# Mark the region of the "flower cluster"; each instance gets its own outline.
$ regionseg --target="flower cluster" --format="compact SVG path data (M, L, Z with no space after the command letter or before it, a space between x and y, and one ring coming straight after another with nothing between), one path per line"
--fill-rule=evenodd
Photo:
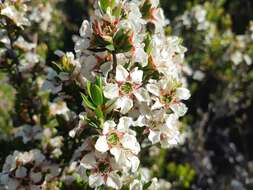
M38 149L34 149L27 152L22 152L16 151L11 155L7 157L4 165L1 177L1 181L5 184L7 189L11 190L12 189L32 189L36 190L42 187L46 188L47 184L55 179L60 173L60 169L57 165L46 160L45 156Z
M252 58L251 54L250 49L252 42L251 26L249 26L249 31L244 34L238 35L234 34L229 25L231 25L230 20L228 15L220 15L224 13L221 11L216 13L212 15L211 13L215 12L215 8L213 4L209 3L206 3L202 5L198 4L194 6L189 10L185 11L183 15L179 16L175 19L175 24L178 29L178 32L182 33L185 29L186 31L191 30L195 30L203 39L202 43L206 46L205 49L209 46L215 45L215 43L221 43L216 45L220 45L225 51L221 58L224 63L230 61L236 66L241 63L245 63L248 65L252 65ZM219 17L225 17L219 22L222 22L224 26L222 33L219 27L215 21Z
M47 111L50 124L57 120L59 127L64 123L69 133L65 133L64 129L55 129L40 125L24 125L15 131L17 137L21 137L23 142L41 143L40 147L43 154L38 150L32 150L28 152L15 152L6 159L1 178L1 182L7 189L16 188L45 188L55 179L59 188L66 186L72 187L74 183L80 182L84 188L100 188L101 186L116 189L130 188L131 190L140 189L157 189L170 188L170 183L153 177L141 164L140 153L151 146L160 146L166 148L175 147L181 140L179 119L187 113L187 106L182 102L190 98L190 94L183 79L182 72L186 49L181 45L182 40L175 36L167 36L163 29L168 23L164 16L158 0L126 1L100 0L95 3L95 10L89 21L84 20L80 29L80 36L74 38L75 42L75 53L69 52L65 54L58 50L54 53L60 57L60 61L53 64L58 68L50 67L43 70L48 73L46 80L38 82L43 93L50 92L54 100L47 103ZM21 29L28 26L33 22L41 23L40 30L45 31L49 24L51 8L39 6L34 9L25 6L30 1L9 1L4 3L1 12L6 22L10 22ZM33 42L28 42L20 35L17 39L11 38L9 42L12 48L19 48L26 52L18 64L20 72L27 72L43 59L36 53L37 42L35 36ZM79 101L73 101L73 96L77 96L82 99L83 105L82 109L77 109L79 105L73 106ZM35 116L31 117L34 123L40 123L44 119ZM61 164L56 165L46 159L56 161ZM51 166L56 170L51 172ZM67 90L71 86L71 93ZM45 9L49 11L40 13Z
M139 169L140 162L138 155L141 151L141 145L147 138L153 144L160 143L165 149L177 145L180 139L179 118L186 114L187 108L182 101L187 100L190 96L189 90L184 87L181 71L183 66L185 49L181 44L181 40L173 36L166 36L163 29L167 22L164 17L158 1L117 1L101 0L95 5L96 9L90 21L84 20L80 29L80 37L76 37L75 48L76 58L70 52L62 56L62 71L56 76L65 82L64 74L68 80L74 79L86 91L82 96L86 112L85 119L85 127L95 128L98 134L94 136L91 151L82 158L80 165L89 171L88 180L91 187L98 187L103 185L118 189L122 188L125 184L124 175L128 176L135 173ZM71 138L80 138L76 135L77 127L70 132ZM137 181L133 181L132 187Z

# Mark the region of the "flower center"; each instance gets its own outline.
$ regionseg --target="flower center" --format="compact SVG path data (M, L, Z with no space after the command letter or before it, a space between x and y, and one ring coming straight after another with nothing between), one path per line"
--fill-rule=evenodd
M117 145L119 141L119 137L118 136L116 133L111 133L107 138L108 143L112 145Z
M108 172L110 170L110 166L109 163L105 162L100 162L98 166L99 172L104 173Z
M172 97L171 95L167 95L169 96L165 96L164 95L163 100L165 104L170 104L171 103L173 98Z
M123 94L128 94L133 91L133 87L131 83L127 82L125 83L122 85L121 85L120 89Z

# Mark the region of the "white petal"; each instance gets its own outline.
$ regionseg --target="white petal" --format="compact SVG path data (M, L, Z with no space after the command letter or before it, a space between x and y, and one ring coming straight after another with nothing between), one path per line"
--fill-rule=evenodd
M122 185L122 183L120 179L120 176L117 174L113 172L111 172L108 176L106 183L107 186L110 187L114 188L115 189L120 189Z
M173 134L173 137L168 136L164 138L161 140L161 144L162 148L170 148L178 144L179 140L179 137L180 133L178 132L177 134Z
M33 182L36 183L40 182L42 178L42 174L39 172L35 172L31 171L30 173L30 177Z
M143 75L143 71L142 70L138 70L138 68L135 68L130 74L130 75L132 82L134 82L136 84L141 84L142 82Z
M185 105L186 104L184 104L180 102L181 103L172 104L170 107L177 116L180 117L186 114L186 113L188 109Z
M141 115L140 115L136 121L135 120L133 126L144 127L146 124L145 116Z
M140 88L135 91L134 92L135 97L136 97L139 102L150 102L150 98L149 94L146 89L142 88Z
M191 95L190 96L190 91L188 89L181 87L179 88L177 88L176 91L176 97L180 100L185 100L189 99Z
M129 152L128 154L127 151L122 151L120 155L120 157L118 161L118 165L124 167L125 167L129 169L131 168L131 163L129 159L127 158L133 154Z
M178 120L178 118L176 114L170 114L166 119L166 127L170 129L174 128L177 124Z
M148 62L148 58L147 54L142 47L139 47L135 49L135 61L141 63L142 67L145 67L146 66Z
M106 84L103 90L104 94L105 97L109 99L113 99L119 97L119 89L117 84L108 83L110 84Z
M129 127L134 124L133 123L133 122L132 118L128 117L121 117L119 121L119 125L118 123L117 128L119 131L125 132L128 131Z
M130 190L142 190L143 189L143 185L142 185L141 181L140 181L136 179L134 179L133 182L131 182L129 189Z
M116 69L116 81L119 82L125 82L127 79L129 75L128 71L121 65L118 65Z
M115 157L116 162L118 162L121 154L121 149L117 147L114 147L110 149L110 153Z
M156 7L155 8L159 6L159 0L152 0L150 1L152 5L152 7Z
M148 137L148 138L152 143L153 144L158 143L160 140L160 135L161 135L160 131L158 131L150 130Z
M121 140L122 146L126 149L127 149L131 150L134 154L138 154L140 150L140 146L135 136L127 134L125 134Z
M8 181L7 188L8 186L8 190L12 190L17 189L17 188L20 184L21 183L17 180L15 179L11 179L11 177Z
M139 166L140 162L139 158L136 156L133 155L127 158L130 160L131 164L131 169L133 173L136 172Z
M132 99L126 96L122 97L118 99L117 98L116 104L117 108L121 108L120 111L120 113L125 114L130 111L130 110L133 106L133 102Z
M95 158L95 154L92 152L93 153L89 153L84 156L81 161L81 165L85 168L87 169L91 169L95 168L97 163Z
M100 136L96 142L95 147L97 151L98 149L98 151L103 153L109 150L109 145L108 147L106 136Z
M92 35L91 34L91 29L89 21L85 20L84 20L80 28L79 32L81 37L84 37Z
M105 135L109 133L110 131L111 130L115 128L116 126L115 122L111 120L109 120L105 122L103 128L103 134L105 134Z
M104 181L102 176L96 173L95 174L91 174L89 177L89 186L93 188L98 187L104 184Z
M103 64L100 66L100 69L105 77L106 79L108 74L112 69L114 67L112 66L112 62L107 62Z
M153 143L151 144L155 144L159 142L160 141L160 137L161 135L160 131L158 131L150 130L149 132L148 139Z
M21 166L22 167L20 167L16 170L15 175L17 178L24 178L27 174L27 169L26 168Z
M152 104L151 110L159 109L163 107L163 106L160 102L158 98L153 105Z
M160 94L160 87L156 84L147 84L146 88L147 88L148 91L156 96L158 96L159 98Z

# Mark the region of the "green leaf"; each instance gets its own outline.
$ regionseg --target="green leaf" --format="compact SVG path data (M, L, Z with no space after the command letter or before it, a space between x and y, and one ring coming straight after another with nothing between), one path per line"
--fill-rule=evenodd
M106 45L106 49L110 51L115 51L114 45L112 44L108 44L110 45Z
M85 105L86 106L91 109L93 110L97 109L96 108L91 101L89 101L88 97L81 93L82 98Z
M116 18L120 18L120 17L122 13L122 4L121 3L113 10L113 14Z
M114 36L113 38L113 42L116 54L117 53L122 53L130 51L132 47L132 44L130 42L130 38L132 34L132 32L131 31L127 31L123 29L120 29Z
M92 98L91 93L91 85L92 85L90 81L87 81L87 85L86 86L87 92L90 98Z
M145 2L141 8L140 10L142 14L143 18L148 18L148 17L150 13L150 9L152 8L152 4L148 1L145 1Z
M94 128L98 129L99 127L96 123L92 122L89 122L89 125Z
M122 27L121 29L117 31L113 38L114 41L116 42L121 40L124 35L124 30Z
M144 184L143 189L144 190L148 189L149 187L152 183L151 181L149 182Z
M103 119L104 117L103 111L102 110L100 106L98 107L97 107L95 111L98 118Z
M91 97L93 102L96 106L104 104L103 103L103 94L102 89L100 89L98 85L92 85L91 90Z
M109 4L112 9L115 5L115 0L109 0Z
M145 39L144 41L145 47L144 48L145 52L149 54L152 50L152 45L151 41L152 41L150 34L148 34Z
M95 83L98 87L99 86L100 89L103 89L103 83L102 78L97 76L96 79Z
M109 6L109 0L99 0L98 4L99 4L100 9L105 13L106 13L106 11Z

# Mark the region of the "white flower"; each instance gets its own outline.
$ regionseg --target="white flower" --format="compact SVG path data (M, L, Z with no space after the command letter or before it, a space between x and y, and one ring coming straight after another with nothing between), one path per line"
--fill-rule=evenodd
M117 98L116 105L117 108L120 108L120 112L125 115L133 106L133 98L133 94L139 102L146 102L150 101L148 93L142 86L141 88L142 82L143 72L142 70L138 70L138 68L134 68L130 73L122 66L118 65L116 69L116 83L109 83L105 85L104 89L104 93L105 97L109 99L113 99Z
M50 106L50 114L53 115L66 115L68 111L69 112L70 111L66 104L66 102L62 101L58 101L54 103L51 103Z
M36 183L40 182L42 180L42 176L41 172L35 172L31 171L30 173L30 177L33 182Z
M81 162L81 166L88 170L91 172L88 178L89 183L89 187L96 188L102 185L107 185L105 186L111 187L115 189L119 189L122 187L122 183L120 179L120 177L117 173L117 166L112 158L111 159L107 153L102 154L97 152L92 152L87 154L82 158Z
M190 96L190 91L188 89L181 87L179 88L177 88L175 93L177 93L175 95L178 100L188 100L189 99L191 95Z
M58 78L58 75L53 69L49 68L47 70L48 75L47 73L47 80L45 81L44 82L41 88L42 91L49 91L53 93L54 94L56 94L62 90L62 82L61 84Z
M136 126L146 126L149 132L148 138L151 143L152 141L152 144L160 143L165 148L171 147L179 143L179 136L180 134L178 126L178 116L175 114L166 114L166 111L162 109L156 110L150 110L150 108L143 109L145 110L141 110L142 114L141 119L138 119L138 121L134 123L138 125Z
M145 44L141 42L142 40L141 38L136 35L133 35L132 39L132 43L133 47L134 47L132 51L133 61L136 62L140 63L142 66L143 67L147 66L148 62L148 56L144 49L145 45Z
M139 160L137 156L137 155L140 151L140 146L135 136L135 132L128 128L133 124L132 118L124 117L120 118L120 119L119 123L116 128L116 125L114 121L106 121L104 124L102 135L100 136L99 137L95 145L95 148L99 151L103 153L108 151L110 149L110 153L114 156L117 163L130 169L134 172L138 168L139 164Z
M152 182L150 186L149 186L147 190L156 190L154 189L158 190L163 189L170 190L172 187L171 183L168 183L170 182L163 180L165 179L159 179L159 180L156 178L152 178L151 182L152 180Z
M252 63L252 58L247 54L246 53L243 57L243 58L247 65L251 65Z
M79 31L81 37L80 39L76 41L75 46L75 51L77 54L81 54L84 51L88 49L90 45L90 41L92 36L92 29L90 23L86 20L84 20L81 27Z
M40 140L42 137L42 130L40 126L32 126L28 125L25 125L18 127L16 132L15 130L15 137L21 137L24 144L25 142L25 144L32 140Z
M181 117L185 115L188 109L184 103L180 102L179 103L175 103L170 106L171 110L173 110L175 114L179 117Z
M25 11L21 9L22 10L18 10L12 5L7 5L6 7L2 9L0 14L5 16L12 20L16 25L20 27L25 26L29 26L30 24L29 20L25 17Z
M151 108L152 110L164 108L165 109L170 109L174 111L178 116L179 117L183 116L186 112L187 110L186 106L182 103L181 104L180 100L185 100L189 99L190 95L190 93L188 89L181 87L177 87L178 83L165 78L158 81L152 80L150 80L146 87L147 89L153 96L154 103Z
M129 188L131 190L142 190L145 184L149 182L150 178L150 171L146 168L140 168L135 174L134 172L134 176L131 176L135 179L130 183Z
M186 49L181 46L180 43L180 39L176 37L166 37L162 35L155 35L153 36L152 45L152 49L150 63L153 67L156 70L160 73L161 73L170 78L178 79L182 78L180 76L180 71L181 69L180 64L182 64L184 56Z
M205 20L207 13L207 11L203 8L205 7L199 6L195 6L193 9L195 19L200 23L203 23Z
M81 64L81 72L82 76L86 78L88 80L93 80L94 76L94 72L93 74L94 69L97 65L97 62L98 64L96 57L94 55L90 55L88 56L83 56L79 58L79 60Z
M36 48L36 44L34 43L30 43L25 40L22 36L19 36L17 40L15 41L14 45L19 48L25 51L30 51L35 48Z
M22 167L17 168L17 170L15 172L15 176L18 178L24 178L27 174L27 169L26 168L21 166Z
M130 2L126 4L125 5L125 9L127 10L128 14L127 19L121 20L120 24L119 22L119 27L130 29L135 33L140 33L140 32L144 26L145 28L146 21L142 19L142 15L138 6L136 5L140 2L136 1L137 2Z
M233 54L231 54L230 58L232 62L236 65L239 65L243 60L243 54L239 51L234 52Z

